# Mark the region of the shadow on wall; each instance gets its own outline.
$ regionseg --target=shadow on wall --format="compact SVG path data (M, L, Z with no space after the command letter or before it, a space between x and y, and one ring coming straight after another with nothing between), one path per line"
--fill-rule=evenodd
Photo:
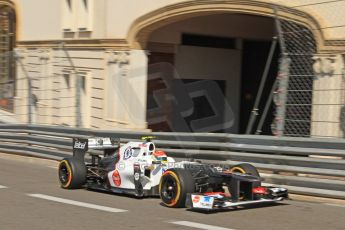
M340 111L340 128L342 132L342 137L345 138L345 106L342 106L341 110Z
M342 82L341 86L342 92L342 102L344 105L341 107L339 119L340 121L339 125L342 132L342 137L345 138L345 58L345 54L342 55L343 64L343 68L341 72Z

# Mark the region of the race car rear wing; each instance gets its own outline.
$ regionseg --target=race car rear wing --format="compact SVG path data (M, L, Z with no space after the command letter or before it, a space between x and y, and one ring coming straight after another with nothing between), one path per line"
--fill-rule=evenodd
M107 150L115 150L119 148L120 146L120 138L90 138L86 139L82 138L73 138L73 156L82 159L84 159L85 153L90 150L104 150L105 153L106 151Z
M120 142L120 138L91 138L89 139L88 140L88 145L89 149L111 149L116 148L119 146Z

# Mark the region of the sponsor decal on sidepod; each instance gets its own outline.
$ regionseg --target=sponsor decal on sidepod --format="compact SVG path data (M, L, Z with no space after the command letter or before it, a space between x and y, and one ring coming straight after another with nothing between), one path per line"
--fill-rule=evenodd
M121 178L119 173L118 170L116 170L113 172L112 179L113 181L116 186L119 187L121 184Z

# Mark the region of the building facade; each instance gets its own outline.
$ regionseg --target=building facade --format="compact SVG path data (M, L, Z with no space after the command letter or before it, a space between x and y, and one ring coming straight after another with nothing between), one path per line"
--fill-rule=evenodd
M261 112L270 96L271 89L275 87L280 101L270 108L263 126L263 133L270 134L274 123L280 128L284 122L286 131L290 126L295 136L322 136L343 137L343 109L345 102L342 89L344 73L345 33L345 1L335 1L328 3L316 0L300 0L284 1L264 0L260 1L248 0L147 0L143 1L133 0L0 0L0 11L1 35L7 42L1 49L1 78L2 90L1 107L21 122L105 129L195 132L245 133L270 51L273 50L273 57L268 69L268 75L259 106ZM300 86L296 98L303 97L303 101L288 104L294 89L287 95L279 97L285 88L274 81L283 68L280 59L293 44L302 51L306 44L312 43L313 51L300 54L310 61L297 63L295 54L289 56L293 65L312 70L312 74L297 70L300 79L307 75L314 75L305 87L304 80L296 80ZM307 31L311 38L290 40L289 34L298 34L298 30ZM275 50L271 49L274 40L279 40ZM290 24L294 27L288 34L285 30ZM290 72L290 84L290 88L294 73ZM296 121L295 125L290 124L291 119ZM285 115L290 112L294 118ZM283 118L276 115L282 112Z

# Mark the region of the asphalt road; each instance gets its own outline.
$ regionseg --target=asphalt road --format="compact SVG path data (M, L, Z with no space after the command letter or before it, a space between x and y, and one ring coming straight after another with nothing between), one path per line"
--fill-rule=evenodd
M170 209L160 205L160 200L155 198L141 199L83 190L64 190L59 187L57 175L57 163L53 161L0 154L0 230L7 230L72 229L76 230L95 229L109 230L120 229L196 229L222 230L231 229L237 230L282 229L297 229L329 230L334 229L345 230L345 207L344 202L326 203L309 202L290 200L278 205L254 207L246 209L239 209L211 214L205 214L188 211L184 209Z

